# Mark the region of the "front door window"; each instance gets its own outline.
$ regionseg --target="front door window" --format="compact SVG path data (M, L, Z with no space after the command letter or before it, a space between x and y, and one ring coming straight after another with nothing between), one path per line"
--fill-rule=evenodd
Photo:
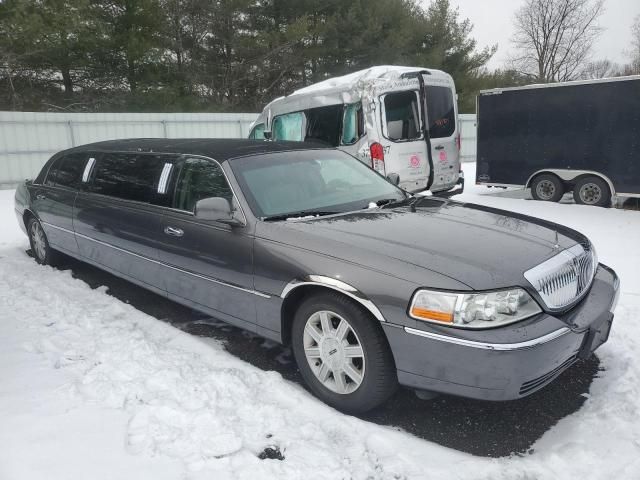
M231 201L233 196L232 192L228 184L225 176L220 166L211 160L192 158L186 160L182 165L176 186L173 204L173 208L193 212L197 201L206 198L217 197L221 197Z

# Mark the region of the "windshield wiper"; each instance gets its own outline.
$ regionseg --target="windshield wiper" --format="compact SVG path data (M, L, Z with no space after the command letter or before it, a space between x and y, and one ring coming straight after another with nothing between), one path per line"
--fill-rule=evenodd
M412 212L415 212L416 205L426 197L419 195L414 196L408 196L403 199L399 200L388 199L384 199L378 202L385 202L380 205L379 203L381 209L387 208L391 208L401 206L409 206Z
M299 219L305 217L315 217L329 215L337 214L342 212L334 211L305 210L302 211L292 212L284 214L262 217L262 221L281 221L289 219Z

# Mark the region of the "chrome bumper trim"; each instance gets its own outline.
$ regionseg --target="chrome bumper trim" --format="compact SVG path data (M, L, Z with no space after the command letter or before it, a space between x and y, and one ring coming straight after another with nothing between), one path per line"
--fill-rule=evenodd
M537 347L537 346L554 340L572 331L567 327L563 327L543 336L527 341L515 343L489 343L479 342L447 336L415 329L408 327L404 327L405 332L414 335L467 347L475 348L498 351L512 351L523 350Z

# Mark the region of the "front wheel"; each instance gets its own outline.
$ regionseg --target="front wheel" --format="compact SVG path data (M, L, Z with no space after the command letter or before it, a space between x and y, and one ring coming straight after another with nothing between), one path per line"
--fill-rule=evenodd
M397 376L394 361L385 336L376 320L354 302L338 293L327 292L307 298L300 306L295 315L292 328L292 349L302 376L313 393L327 404L347 413L361 413L381 405L392 395L397 387Z
M27 230L31 249L33 256L37 263L44 265L51 265L55 258L55 252L51 248L45 233L40 222L35 217L31 217L27 223Z

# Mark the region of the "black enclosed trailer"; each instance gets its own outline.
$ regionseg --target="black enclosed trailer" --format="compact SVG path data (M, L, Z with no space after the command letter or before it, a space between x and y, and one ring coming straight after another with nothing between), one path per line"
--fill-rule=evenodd
M520 186L531 187L533 197L540 200L558 201L565 192L573 191L577 204L608 205L613 197L640 197L640 75L617 78L526 86L482 91L477 100L477 160L476 183L491 186Z

